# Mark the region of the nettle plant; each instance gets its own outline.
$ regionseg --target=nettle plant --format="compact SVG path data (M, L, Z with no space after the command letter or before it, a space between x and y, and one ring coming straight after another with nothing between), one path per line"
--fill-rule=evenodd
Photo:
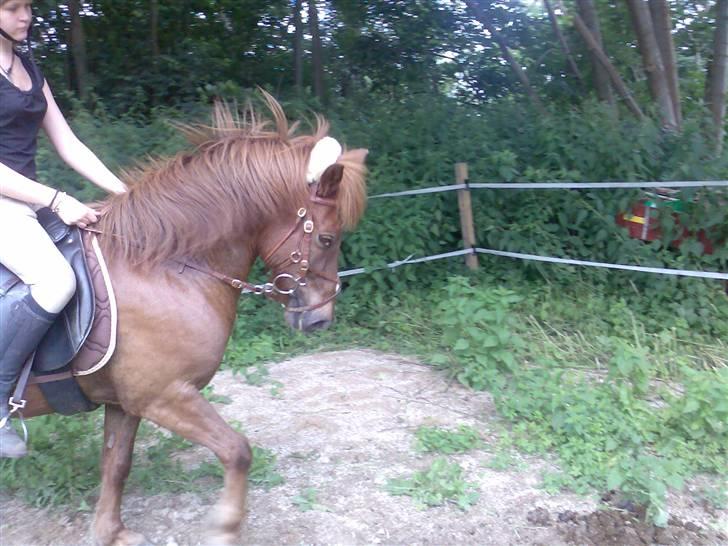
M455 359L455 377L463 384L480 390L501 385L504 380L502 373L516 371L518 363L518 351L524 348L524 342L514 331L514 319L510 311L511 307L523 298L507 288L491 287L473 287L465 277L453 277L445 288L447 296L440 305L435 320L442 329L442 341L444 346L448 348L450 354L440 354L433 357L435 364L446 364Z

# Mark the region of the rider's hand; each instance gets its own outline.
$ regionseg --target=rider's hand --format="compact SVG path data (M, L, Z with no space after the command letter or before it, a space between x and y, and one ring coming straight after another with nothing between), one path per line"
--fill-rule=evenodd
M62 200L57 204L56 211L61 220L68 225L75 225L84 228L98 220L98 216L95 211L77 200L71 196L64 194Z

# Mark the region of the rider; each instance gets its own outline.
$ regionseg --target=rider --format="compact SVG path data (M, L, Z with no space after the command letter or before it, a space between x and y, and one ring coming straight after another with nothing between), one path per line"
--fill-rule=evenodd
M112 193L123 193L127 188L73 133L56 103L47 82L33 59L29 35L32 19L31 0L0 0L0 263L17 275L29 288L29 294L6 316L0 316L0 449L0 457L23 457L28 449L8 421L10 396L24 363L45 334L56 316L67 304L76 289L74 273L38 222L35 211L42 207L50 207L67 224L85 227L97 220L97 213L71 196L36 181L36 166L37 136L41 126L62 159L77 172L98 186ZM28 53L23 53L16 47L25 40Z

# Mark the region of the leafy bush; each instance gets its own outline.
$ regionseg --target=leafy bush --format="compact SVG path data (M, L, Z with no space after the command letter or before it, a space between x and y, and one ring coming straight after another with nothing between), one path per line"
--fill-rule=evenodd
M447 503L455 503L461 510L466 510L478 500L479 495L474 484L467 482L463 479L463 469L456 463L449 463L445 458L437 458L428 469L415 473L411 478L391 479L387 482L386 490L393 495L409 495L419 504L423 506L441 506Z

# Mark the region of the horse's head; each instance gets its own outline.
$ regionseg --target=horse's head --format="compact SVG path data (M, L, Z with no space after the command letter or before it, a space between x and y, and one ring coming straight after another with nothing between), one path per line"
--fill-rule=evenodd
M251 105L242 118L222 102L215 105L212 125L179 126L196 148L165 160L154 161L129 175L130 192L113 198L99 227L115 236L104 240L105 251L131 264L148 270L180 263L201 265L216 275L246 277L255 258L260 255L273 275L269 284L253 286L253 291L269 294L286 306L286 320L293 328L308 331L327 327L333 320L334 299L341 289L337 274L338 258L342 232L355 226L363 213L366 201L364 160L368 151L361 149L346 151L333 139L326 136L328 124L318 116L318 126L313 134L297 135L298 123L290 125L280 105L268 93L262 92L273 119L259 115Z
M291 328L307 332L328 328L334 320L334 301L341 289L338 273L338 260L344 228L353 225L352 214L359 215L363 204L362 184L363 164L367 150L354 150L341 155L341 148L334 140L327 137L319 142L312 152L308 172L309 192L306 200L297 211L291 211L290 221L270 226L263 237L268 243L262 258L272 273L273 297L285 305L285 318Z

